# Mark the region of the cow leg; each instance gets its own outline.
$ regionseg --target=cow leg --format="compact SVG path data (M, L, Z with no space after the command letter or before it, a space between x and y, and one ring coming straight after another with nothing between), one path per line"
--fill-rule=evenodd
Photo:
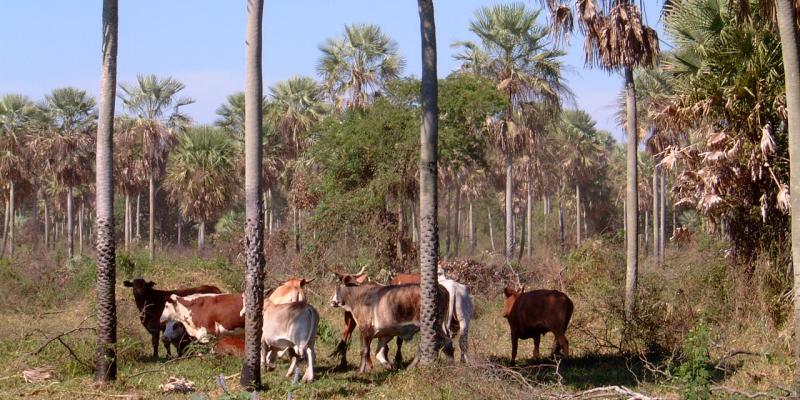
M388 361L388 344L391 340L393 338L389 336L387 337L381 337L378 339L376 357L381 364L386 368L390 370L395 370L395 365ZM398 342L400 339L398 336ZM400 341L397 345L399 346Z
M402 354L401 350L403 342L403 338L399 336L398 336L396 340L397 348L395 358L395 362L394 362L396 366L400 366L402 363ZM387 347L387 351L388 353L388 349Z
M447 329L444 329L444 325L443 328L439 333L440 339L443 346L442 348L445 355L450 363L454 363L454 350L453 346L452 339L448 333Z
M568 341L564 333L555 334L555 340L557 344L555 353L557 352L564 356L569 356L569 346Z
M345 310L344 315L344 329L339 343L334 353L340 354L340 365L336 368L341 370L346 369L347 365L347 352L348 344L352 335L352 333L355 329L357 325L351 313Z
M461 356L461 360L464 364L468 362L468 333L469 329L468 322L461 320L463 321L459 321L460 328L459 331L459 345Z
M266 361L266 366L268 371L273 371L276 367L275 363L277 356L277 349L271 346L269 348L265 350L267 352L265 357Z
M535 359L539 359L540 357L540 344L541 336L538 334L534 334L533 337L534 344L533 357Z
M314 377L314 364L316 356L315 351L312 346L305 349L306 351L307 367L302 380L304 382L309 382L313 381Z
M512 335L511 338L511 360L510 364L513 365L515 364L516 356L517 356L518 344L518 339L517 337Z
M290 357L291 360L290 365L286 374L285 377L290 377L294 371L297 366L297 364L299 356L294 352L293 351Z
M370 356L370 348L372 339L371 335L366 332L362 332L361 335L362 346L361 351L361 363L360 367L359 372L363 373L367 371L372 368L372 362Z
M158 359L159 342L160 331L156 330L158 331L152 332L151 333L151 341L153 349L153 357L154 359ZM169 351L169 345L165 343L165 347L167 347L167 351Z

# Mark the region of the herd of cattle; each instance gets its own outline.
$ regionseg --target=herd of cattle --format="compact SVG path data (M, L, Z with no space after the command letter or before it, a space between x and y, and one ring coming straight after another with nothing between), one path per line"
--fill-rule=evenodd
M157 290L154 283L139 279L124 282L124 286L131 287L142 324L151 335L154 359L159 356L159 335L169 357L174 346L180 356L192 341L204 343L216 336L216 350L223 353L242 354L244 345L242 337L245 324L243 295L234 293L223 293L215 286L206 285L187 289ZM329 305L344 309L344 329L335 353L340 355L340 367L347 367L347 346L353 332L358 326L361 340L361 359L359 371L364 373L373 367L369 349L374 338L378 342L375 356L385 368L393 369L402 362L401 346L419 330L421 296L419 274L399 274L387 285L370 282L363 270L356 274L336 274L337 281ZM320 313L307 301L304 287L312 281L293 278L264 294L261 364L268 370L274 370L276 358L285 354L291 359L288 376L293 372L299 360L306 360L307 366L302 379L306 382L313 380L316 355L315 344ZM549 331L555 335L554 353L568 355L568 342L565 335L573 310L573 303L564 293L553 290L537 290L526 292L522 289L505 288L504 315L509 324L512 344L511 363L515 362L519 339L534 339L534 358L539 358L540 337ZM443 351L451 360L454 354L452 341L457 333L461 362L469 362L468 337L474 306L467 286L451 279L440 269L438 278L439 300L437 333L444 345ZM397 351L393 363L388 356L388 343L397 337Z

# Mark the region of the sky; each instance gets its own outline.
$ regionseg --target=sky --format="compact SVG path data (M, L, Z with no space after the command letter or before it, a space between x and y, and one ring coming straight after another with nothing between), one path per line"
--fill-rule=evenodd
M243 90L246 0L122 0L119 7L119 25L118 82L134 82L137 74L154 73L160 76L172 76L186 84L185 94L197 101L184 109L198 123L214 123L216 108L226 100L227 95ZM0 13L3 17L0 34L0 93L21 93L39 100L54 88L72 86L84 89L95 96L99 93L102 0L0 0ZM276 82L298 75L316 76L316 67L320 52L318 47L326 38L341 35L346 23L375 23L398 42L401 54L407 61L405 75L421 76L419 20L416 2L391 0L311 0L267 1L264 9L263 48L263 70L265 89ZM568 66L567 81L576 95L576 105L590 113L601 128L609 131L619 140L623 135L613 118L615 99L621 87L619 75L585 67L582 53L583 37L573 36L564 61ZM455 41L476 39L467 29L475 10L497 1L461 0L435 0L438 55L438 75L444 77L460 65L452 56L458 51L450 46ZM644 0L646 16L651 26L656 25L662 0ZM533 8L539 8L539 1L526 0L525 4Z

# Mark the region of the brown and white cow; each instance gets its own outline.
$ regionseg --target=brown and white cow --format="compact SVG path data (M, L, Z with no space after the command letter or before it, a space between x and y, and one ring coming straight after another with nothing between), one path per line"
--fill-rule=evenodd
M139 312L140 321L145 328L151 335L151 339L153 350L153 357L158 358L159 335L167 326L159 320L166 302L170 295L186 296L199 293L222 293L216 286L206 285L190 288L171 290L159 290L153 288L157 283L138 278L131 281L123 281L124 287L131 287L136 305ZM167 355L171 355L170 347L165 343L167 351Z
M387 369L396 368L387 358L388 342L396 336L409 340L419 329L421 292L419 285L360 285L348 280L346 275L336 274L339 281L331 298L331 306L342 307L351 313L361 333L361 357L360 372L366 372L373 366L370 357L370 348L372 340L378 338L376 357ZM453 354L452 344L444 324L436 324L437 334L444 344L444 351L447 357L452 360ZM439 302L438 320L445 321L448 307L446 290L438 285L440 299L446 300Z
M279 304L273 303L269 298L264 301L263 313L262 348L261 347L262 363L269 370L274 370L276 358L279 352L290 351L292 360L286 376L289 377L292 373L299 358L306 358L307 366L303 378L303 382L311 382L315 376L313 368L316 356L315 343L319 319L319 315L315 308L306 302L294 302Z
M553 354L559 353L565 355L569 354L569 346L565 333L568 327L573 310L573 303L566 294L555 290L537 290L525 292L524 287L517 290L509 288L504 289L505 300L503 316L507 319L510 327L511 341L512 346L511 363L515 362L519 339L534 338L534 358L540 357L539 348L541 335L551 332L555 335Z
M183 324L187 334L201 342L207 342L211 336L217 336L221 334L236 334L243 330L245 322L243 317L238 313L242 308L242 294L197 294L184 297L172 294L166 302L160 321L165 324L170 321L177 321Z
M291 278L273 290L268 290L264 292L268 294L268 300L275 304L282 304L296 302L306 302L306 298L304 288L305 285L309 284L315 280L315 278L308 280L301 278ZM243 293L243 307L240 311L241 316L245 316L246 305Z

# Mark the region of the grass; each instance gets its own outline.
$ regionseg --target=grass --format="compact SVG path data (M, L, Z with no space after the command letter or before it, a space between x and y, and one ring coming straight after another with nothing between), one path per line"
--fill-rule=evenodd
M659 271L642 262L640 318L635 332L624 332L620 320L621 276L625 266L619 250L591 241L563 258L539 256L536 261L520 266L529 288L545 287L563 290L571 296L577 308L568 333L572 355L560 362L550 359L531 360L533 341L521 341L517 367L509 367L510 344L507 323L502 317L502 295L475 298L477 310L470 337L473 365L443 363L414 370L387 371L377 364L368 374L358 374L353 363L358 361L359 342L352 341L348 355L352 369L342 372L333 370L339 360L329 357L339 338L342 312L327 306L333 283L319 278L309 288L309 301L321 311L321 321L315 382L293 386L284 376L288 363L279 361L278 370L261 374L267 389L262 398L283 398L290 390L297 399L371 398L438 399L544 397L577 392L601 386L621 385L640 392L655 395L681 396L687 385L678 377L670 378L647 369L655 367L675 376L688 330L701 323L709 327L707 359L718 360L731 350L744 349L756 355L734 355L702 385L730 387L749 392L764 391L780 396L782 387L789 387L796 368L792 355L792 332L789 325L774 324L759 308L758 302L742 302L742 289L710 247L700 251L695 247L671 250L667 267ZM29 252L13 262L0 259L0 301L7 305L0 312L0 398L106 398L114 394L143 398L186 398L185 394L160 395L159 386L173 376L194 380L197 390L193 398L222 398L226 394L214 381L222 375L231 394L239 395L240 358L214 354L204 345L193 345L184 359L166 359L152 360L148 335L139 323L130 290L121 286L123 280L143 275L163 288L213 283L230 292L241 290L241 273L222 259L172 255L149 263L145 253L120 254L117 292L119 380L104 387L93 387L91 366L94 350L93 263L88 259L79 260L68 270L46 262ZM52 365L57 379L43 383L25 383L20 376L22 369ZM76 328L86 328L69 334L41 348L47 339ZM552 334L542 340L542 354L550 354ZM405 345L404 358L411 359L416 342ZM715 391L710 396L727 399L731 394Z

